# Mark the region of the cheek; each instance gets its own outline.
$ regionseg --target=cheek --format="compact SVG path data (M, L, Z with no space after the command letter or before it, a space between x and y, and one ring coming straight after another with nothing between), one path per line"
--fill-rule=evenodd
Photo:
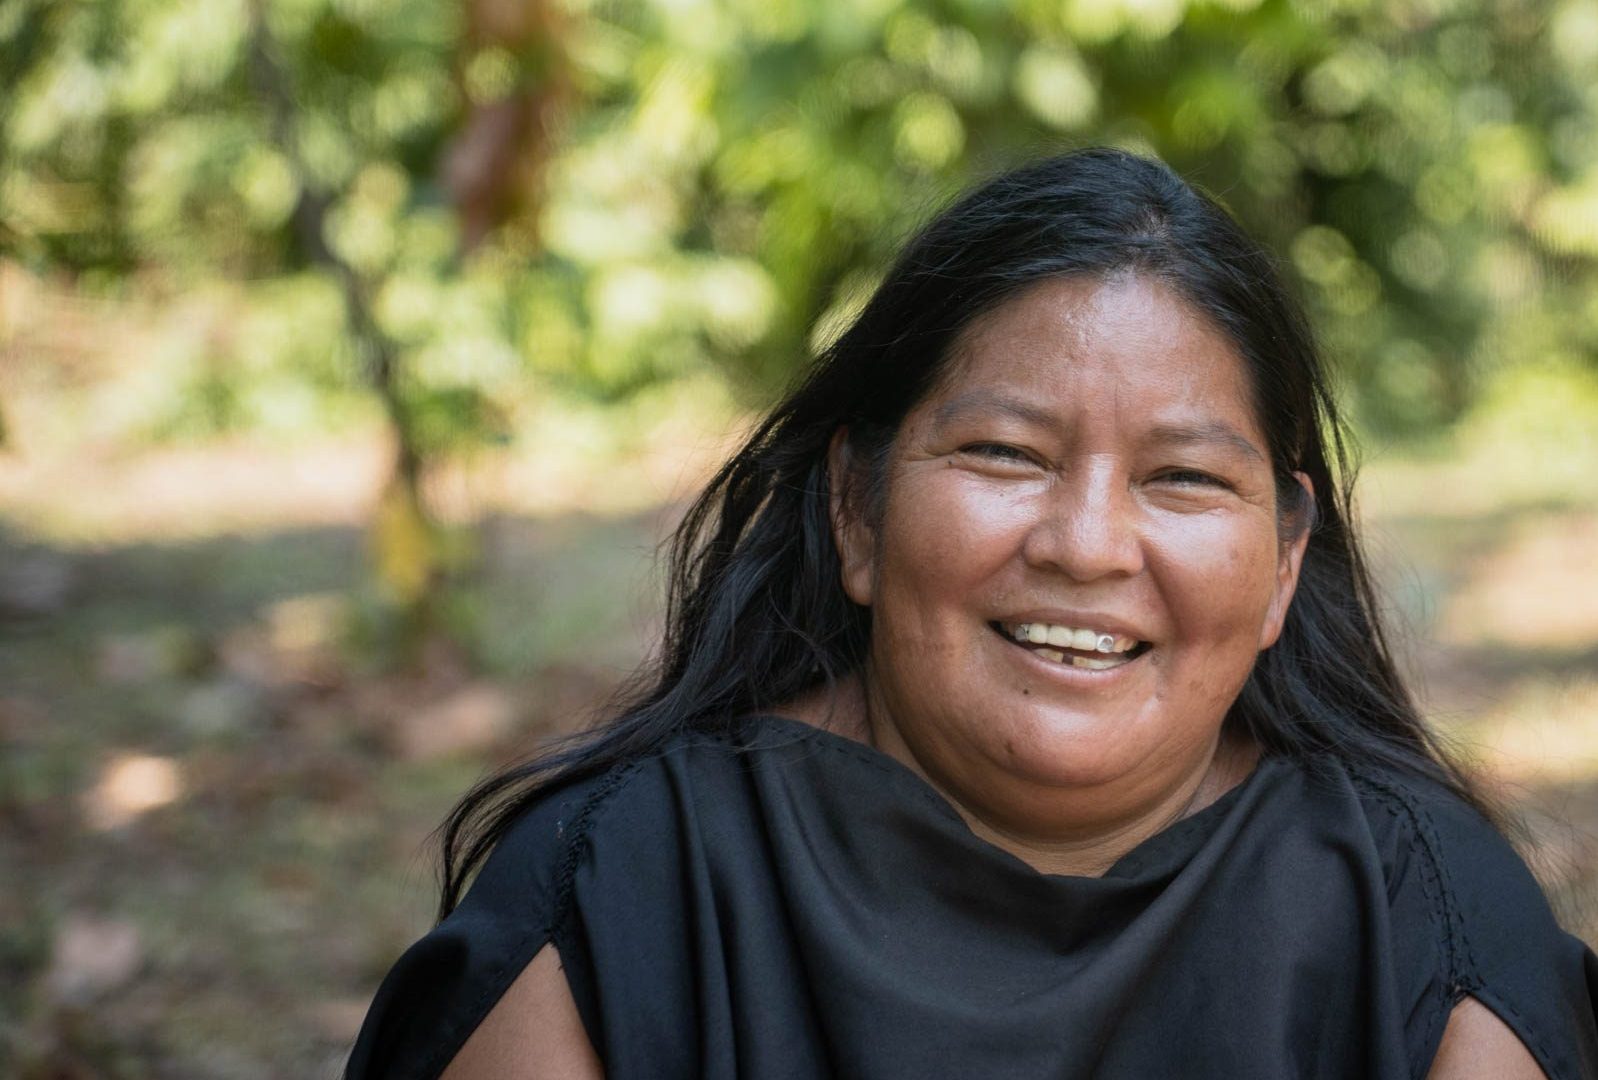
M1274 530L1251 527L1252 523L1219 518L1190 520L1181 527L1162 533L1150 546L1150 561L1179 634L1193 644L1203 644L1215 652L1235 652L1247 662L1257 651L1259 631L1275 592L1277 544Z
M1024 536L1030 510L1023 498L985 488L951 469L935 468L900 481L897 504L889 504L880 557L887 577L884 586L914 583L921 601L946 600L951 593L971 588L1000 571L1014 556Z

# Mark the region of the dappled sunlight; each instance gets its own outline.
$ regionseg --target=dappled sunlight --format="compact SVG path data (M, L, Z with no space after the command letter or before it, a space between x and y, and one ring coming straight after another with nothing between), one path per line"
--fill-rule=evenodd
M8 453L0 454L0 518L36 540L69 547L151 541L174 542L316 525L363 526L370 522L394 460L391 440L381 429L364 422L347 426L341 434L307 433L284 439L268 430L146 444L136 425L155 422L156 408L130 430L94 428L72 418L99 414L103 398L128 374L103 378L99 368L113 361L95 357L79 380L61 380L46 351L21 355L0 373L6 404ZM503 443L438 458L422 478L430 509L440 522L469 525L494 512L543 517L578 512L610 516L627 515L682 499L701 485L750 422L721 379L700 376L677 379L612 403L554 395L531 395L518 403ZM34 324L65 309L72 301L0 260L0 276L26 285L14 331L22 342L61 334ZM132 300L121 313L112 301L97 304L98 335L129 341L126 370L151 369L151 344L124 329L149 317L144 301ZM728 328L745 318L746 281L709 267L703 275L704 302L723 306ZM169 396L156 382L143 397Z
M1502 782L1513 784L1560 783L1598 779L1598 670L1591 674L1566 678L1528 678L1507 689L1501 701L1480 715L1455 730L1485 770Z
M39 539L75 546L155 540L174 542L224 534L256 532L288 525L355 524L365 520L391 457L380 436L322 439L288 445L245 439L194 446L154 447L136 454L99 457L91 452L60 456L30 455L25 444L16 454L0 458L0 515Z
M527 421L528 438L515 454L505 457L492 504L494 509L537 517L576 512L613 516L630 514L680 500L696 492L746 433L751 418L733 405L726 388L705 380L692 380L646 393L623 405L609 407L552 400L531 407Z
M1569 650L1598 647L1598 514L1532 515L1515 521L1499 546L1465 569L1465 579L1447 601L1436 626L1437 637L1446 644L1467 646L1504 645L1522 648ZM1598 714L1594 715L1594 728L1598 731Z
M55 930L45 987L53 998L64 1003L80 1006L90 1005L96 998L114 991L132 978L145 959L145 949L138 928L127 920L73 913L67 916Z
M485 752L514 732L521 709L512 696L503 688L495 684L483 682L464 686L431 703L410 703L394 711L391 729L396 750L406 760L423 760L442 756Z
M1503 447L1499 470L1483 469L1467 484L1482 450L1467 444L1459 457L1431 460L1415 457L1376 461L1367 475L1373 481L1367 490L1389 595L1405 597L1408 619L1400 624L1401 648L1419 674L1423 700L1439 725L1512 799L1519 786L1598 780L1598 512L1591 508L1598 494L1589 477L1554 485L1538 462L1555 458L1550 447ZM1517 487L1516 475L1535 476L1536 482ZM1530 494L1538 500L1531 508L1516 503Z
M183 796L185 785L180 764L172 758L146 754L124 753L116 756L104 766L96 783L83 797L82 810L85 821L92 830L105 831L129 825L149 812L172 804Z
M1486 373L1479 403L1446 437L1407 451L1390 454L1377 445L1367 446L1360 486L1361 506L1376 519L1413 518L1465 522L1542 509L1598 509L1598 370L1580 357L1558 354L1535 363L1497 368Z
M1598 668L1590 675L1561 677L1533 676L1511 685L1497 703L1464 721L1449 726L1449 735L1491 779L1507 784L1568 783L1598 779Z
M271 646L280 652L299 653L335 647L348 613L348 599L344 594L330 592L293 596L270 604L264 612Z

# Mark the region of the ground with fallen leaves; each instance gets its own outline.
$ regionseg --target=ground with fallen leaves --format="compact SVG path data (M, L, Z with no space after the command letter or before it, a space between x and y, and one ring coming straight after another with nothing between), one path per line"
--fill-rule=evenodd
M564 511L494 517L474 601L485 635L475 662L443 650L405 677L368 672L337 646L345 588L362 575L361 532L347 520L309 521L180 539L45 541L24 528L51 493L13 478L0 496L0 891L0 1074L34 1078L334 1077L379 979L401 950L428 926L435 896L429 832L472 779L582 715L630 668L659 627L651 591L654 544L674 516L670 508L606 517ZM1468 750L1525 819L1527 850L1574 931L1598 942L1598 490L1482 499L1467 465L1407 462L1372 471L1370 533L1407 655L1433 715ZM235 476L218 488L237 502Z

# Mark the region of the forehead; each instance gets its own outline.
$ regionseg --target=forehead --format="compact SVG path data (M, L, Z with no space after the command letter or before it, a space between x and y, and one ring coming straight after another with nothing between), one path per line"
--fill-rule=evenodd
M949 404L1002 397L1019 398L1065 422L1112 419L1123 425L1154 427L1171 422L1220 421L1239 428L1264 446L1247 369L1232 340L1207 317L1160 280L1129 273L1108 279L1064 278L1042 280L973 321L955 340L942 377L919 409L923 419L949 414Z

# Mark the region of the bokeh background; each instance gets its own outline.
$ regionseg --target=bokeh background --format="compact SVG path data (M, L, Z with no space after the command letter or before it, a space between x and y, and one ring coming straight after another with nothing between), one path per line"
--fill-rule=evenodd
M36 1078L333 1076L379 978L429 922L434 889L428 833L474 777L582 718L638 660L659 629L655 544L731 440L855 310L906 231L970 180L1043 151L1106 142L1158 154L1213 192L1280 254L1323 332L1365 454L1363 508L1405 657L1429 712L1522 815L1522 844L1575 932L1598 937L1598 0L7 0L0 4L0 1074Z

